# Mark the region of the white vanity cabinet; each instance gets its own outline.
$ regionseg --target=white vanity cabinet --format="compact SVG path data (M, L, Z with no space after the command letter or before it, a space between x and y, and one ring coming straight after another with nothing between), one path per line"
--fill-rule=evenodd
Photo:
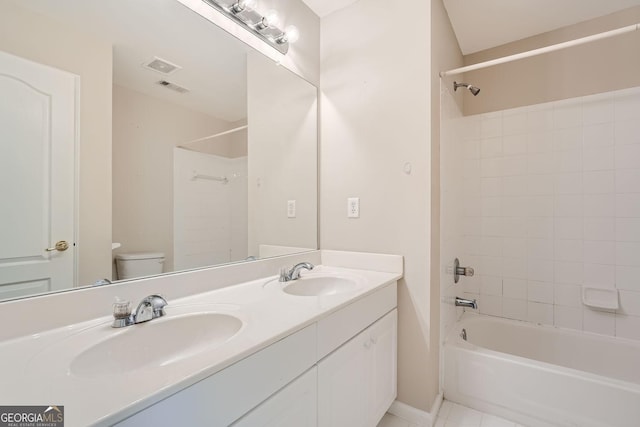
M153 427L186 426L227 427L259 405L302 374L315 364L316 326L313 324L255 353L217 373L141 411L117 424L118 427L155 426Z
M300 330L237 362L215 374L156 403L118 423L117 427L187 425L192 426L233 427L372 427L377 424L396 397L397 313L397 283L394 282L333 312Z
M370 427L376 425L396 397L397 321L397 310L393 310L318 363L318 427Z
M232 425L234 427L317 427L317 368L314 367L285 387Z

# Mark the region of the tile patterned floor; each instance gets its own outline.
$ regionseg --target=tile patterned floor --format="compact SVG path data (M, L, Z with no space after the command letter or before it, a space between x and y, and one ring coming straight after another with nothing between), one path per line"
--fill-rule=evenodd
M444 400L434 427L526 427L521 425L493 415L488 414ZM386 414L380 422L377 427L418 427L420 426L390 414Z
M412 423L394 415L387 413L380 422L377 427L420 427L416 424Z

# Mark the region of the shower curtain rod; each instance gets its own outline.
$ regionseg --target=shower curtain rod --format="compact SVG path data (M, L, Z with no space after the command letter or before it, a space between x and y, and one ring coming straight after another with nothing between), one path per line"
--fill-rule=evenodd
M200 138L186 142L179 147L181 147L184 145L191 144L193 143L215 138L222 136L240 131L246 129L248 129L248 125L244 125L239 127L218 133L208 136Z
M463 67L458 68L446 71L440 72L440 77L444 77L464 73L522 59L579 45L636 31L640 29L640 23L617 29L557 44L520 53Z

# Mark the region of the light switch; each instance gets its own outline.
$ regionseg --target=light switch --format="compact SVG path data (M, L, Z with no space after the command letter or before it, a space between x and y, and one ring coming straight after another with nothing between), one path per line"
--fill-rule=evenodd
M295 218L296 216L296 201L294 200L291 200L287 201L287 217L290 218Z
M359 198L355 197L353 198L348 198L348 213L347 217L350 218L359 218Z

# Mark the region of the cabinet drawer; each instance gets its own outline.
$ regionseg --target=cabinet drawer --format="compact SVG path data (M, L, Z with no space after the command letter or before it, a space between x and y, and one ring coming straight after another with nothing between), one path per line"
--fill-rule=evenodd
M341 309L318 322L318 351L317 360L321 359L353 337L397 306L397 282L395 282L362 299Z
M312 325L288 337L169 397L117 424L120 427L128 427L152 425L156 427L165 426L195 426L226 427L307 370L315 363L316 325Z
M315 366L304 374L246 415L231 426L235 427L317 427L317 370Z

